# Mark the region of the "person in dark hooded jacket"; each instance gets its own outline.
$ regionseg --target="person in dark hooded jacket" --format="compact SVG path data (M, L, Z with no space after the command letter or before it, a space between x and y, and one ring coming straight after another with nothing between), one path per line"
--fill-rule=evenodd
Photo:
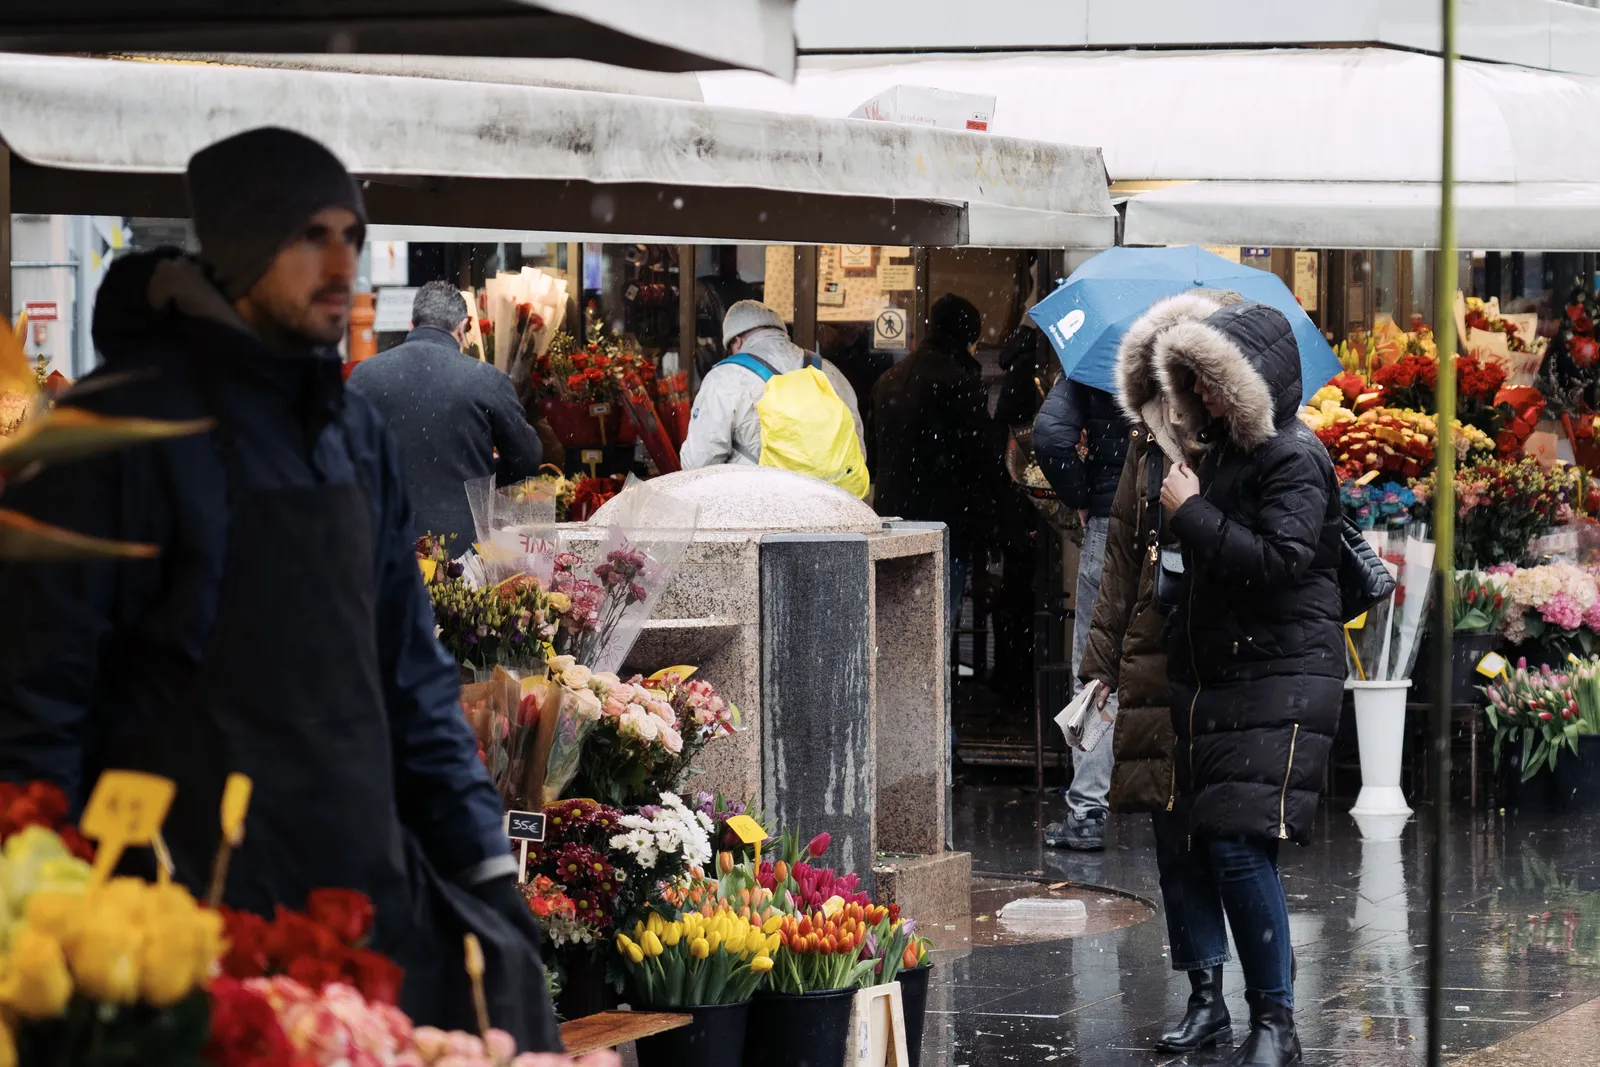
M1164 519L1159 494L1168 469L1187 459L1171 428L1154 363L1156 345L1164 333L1180 323L1201 321L1242 297L1229 291L1194 290L1155 303L1127 330L1119 346L1116 367L1118 405L1134 426L1111 514L1099 594L1078 674L1083 683L1102 683L1101 706L1115 709L1109 807L1118 814L1150 812L1173 969L1188 973L1192 993L1182 1022L1160 1036L1157 1049L1182 1054L1229 1039L1232 1024L1222 993L1222 966L1227 958L1226 943L1197 944L1190 929L1184 889L1198 878L1209 887L1208 876L1192 871L1187 829L1176 817L1175 735L1172 728L1164 614L1155 597L1157 559L1152 550L1176 545L1175 535Z
M1296 417L1301 399L1301 362L1290 322L1276 309L1250 301L1220 309L1202 322L1182 322L1160 334L1154 359L1172 430L1189 460L1170 469L1160 497L1182 551L1186 586L1167 623L1173 728L1177 738L1176 801L1210 881L1188 887L1185 902L1196 942L1225 948L1221 913L1227 915L1244 972L1251 1019L1251 1032L1229 1063L1243 1067L1284 1067L1301 1062L1293 1015L1293 964L1286 902L1276 866L1281 842L1308 844L1340 711L1346 666L1342 645L1337 571L1340 555L1340 505L1334 471L1324 447Z
M219 804L227 775L241 772L254 783L242 843L232 851L222 901L270 917L278 906L302 910L309 891L330 886L363 891L374 903L371 944L405 969L399 1004L416 1022L475 1030L473 993L462 968L464 934L476 933L489 957L491 1015L527 1048L560 1048L538 951L538 931L518 890L500 803L459 706L459 670L434 638L435 622L415 558L413 520L398 448L372 405L344 388L336 343L346 334L365 217L359 186L325 147L289 130L259 128L204 148L189 162L188 183L201 260L170 249L118 258L101 285L92 327L104 364L61 399L61 405L110 415L213 420L213 431L56 466L7 489L7 506L76 531L158 547L154 560L0 564L0 779L56 782L78 811L101 771L115 767L159 774L178 786L162 831L179 883L205 894L220 841ZM149 865L149 850L135 849L123 862Z

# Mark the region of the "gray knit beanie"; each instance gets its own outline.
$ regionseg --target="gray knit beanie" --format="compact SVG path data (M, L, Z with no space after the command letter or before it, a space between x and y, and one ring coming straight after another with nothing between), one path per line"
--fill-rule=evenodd
M784 321L776 311L757 301L748 299L736 302L726 313L723 326L723 339L725 345L741 334L760 328L786 329Z
M329 207L348 207L365 224L366 214L359 186L336 157L317 141L286 129L266 127L240 133L202 149L189 160L186 178L192 217L201 248L201 258L224 295L232 301L244 295L268 269L281 250L317 212Z

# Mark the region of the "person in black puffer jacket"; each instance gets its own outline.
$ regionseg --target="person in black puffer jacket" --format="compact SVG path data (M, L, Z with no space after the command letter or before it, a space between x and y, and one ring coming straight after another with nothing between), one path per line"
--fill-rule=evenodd
M1340 507L1334 471L1324 447L1296 418L1301 398L1300 356L1288 319L1272 307L1246 302L1221 309L1202 322L1180 323L1160 335L1154 360L1174 431L1190 462L1174 466L1163 483L1162 501L1183 552L1186 587L1167 624L1179 816L1185 819L1208 883L1185 891L1192 924L1210 917L1211 937L1225 948L1221 914L1226 910L1246 979L1252 1032L1228 1064L1283 1067L1301 1062L1293 1020L1292 959L1286 902L1276 866L1281 841L1308 844L1341 705L1346 668L1340 633Z
M1052 388L1034 421L1034 453L1042 471L1064 504L1078 510L1084 522L1084 538L1079 558L1072 662L1075 679L1084 653L1100 588L1112 508L1129 443L1131 427L1112 394L1062 377ZM1113 756L1109 745L1099 745L1089 752L1070 749L1074 775L1066 793L1067 815L1063 822L1047 825L1044 836L1047 846L1094 852L1103 847ZM1086 457L1079 457L1079 439L1086 439Z

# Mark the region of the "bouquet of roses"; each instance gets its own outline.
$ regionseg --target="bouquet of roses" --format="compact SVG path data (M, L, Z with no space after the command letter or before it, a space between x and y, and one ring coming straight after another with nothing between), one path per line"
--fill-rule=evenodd
M677 673L670 671L645 681L645 687L663 696L672 707L682 742L676 766L660 788L672 791L680 791L688 775L693 757L712 739L734 734L739 722L739 710L723 699L714 686L700 678L683 678Z
M1568 654L1592 652L1600 625L1600 595L1593 571L1570 563L1559 561L1522 569L1505 564L1489 568L1484 583L1496 582L1503 598L1500 629L1513 644L1534 641L1554 650Z
M677 713L662 693L646 686L643 679L637 676L606 688L594 728L587 733L578 756L576 777L571 787L582 795L593 796L617 806L642 803L655 798L678 777L684 745Z

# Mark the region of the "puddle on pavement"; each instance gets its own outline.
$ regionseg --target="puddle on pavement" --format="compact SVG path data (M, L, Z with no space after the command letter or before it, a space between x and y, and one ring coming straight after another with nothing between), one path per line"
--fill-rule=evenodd
M1044 883L1005 880L975 879L972 884L970 917L931 929L919 928L939 949L955 949L1012 946L1063 940L1099 934L1135 925L1155 916L1154 909L1143 901L1097 888L1067 884L1056 890Z

